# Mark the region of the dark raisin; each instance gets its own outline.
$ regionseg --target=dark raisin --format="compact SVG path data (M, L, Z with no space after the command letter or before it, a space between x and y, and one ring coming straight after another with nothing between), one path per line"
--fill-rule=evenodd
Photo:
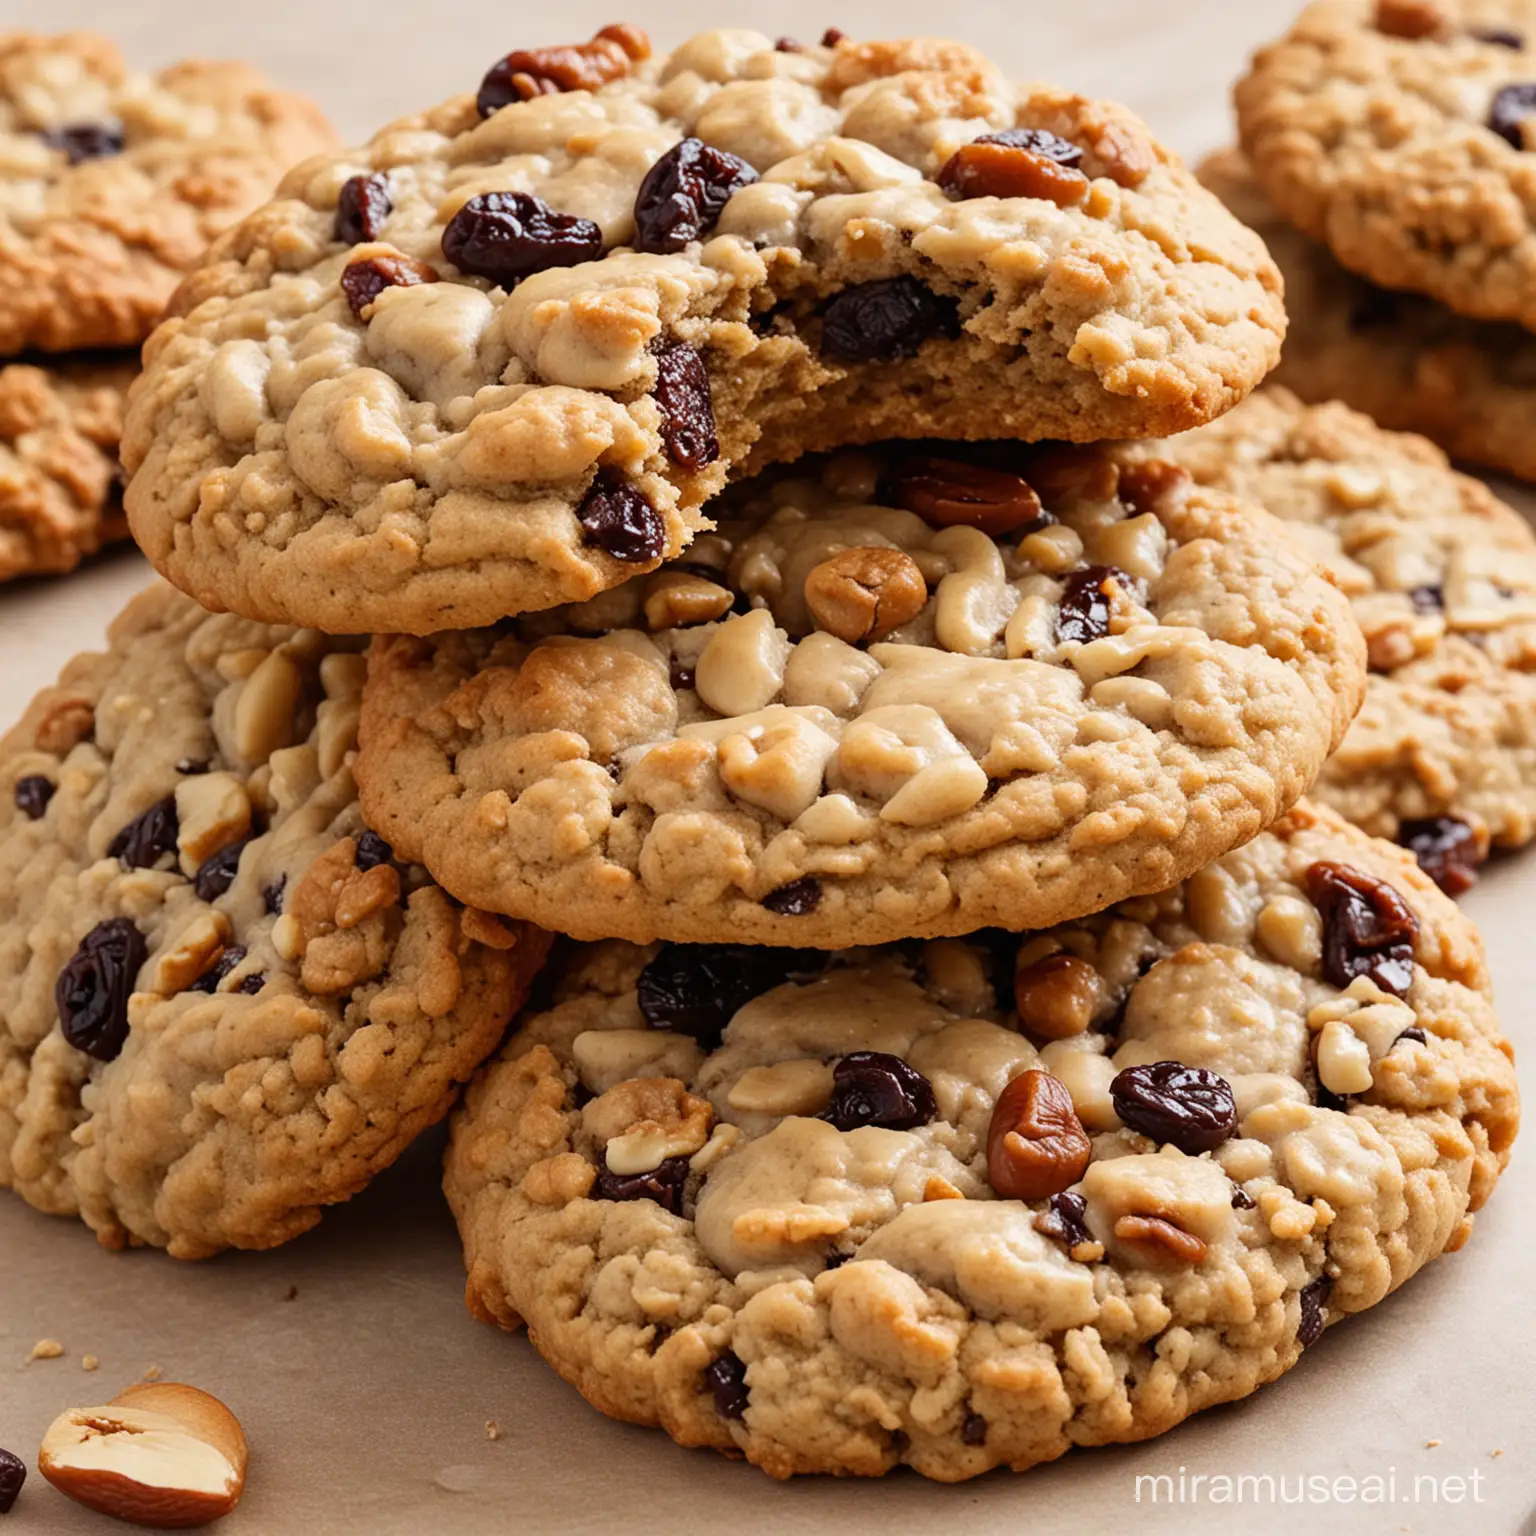
M1086 199L1090 188L1089 179L1079 168L1084 152L1077 146L1045 130L1016 128L982 135L959 148L942 166L935 180L951 198L994 197L1029 197L1046 199L1069 207Z
M340 286L354 316L361 320L364 311L388 288L395 286L413 286L438 281L438 275L429 265L402 254L383 254L348 263L340 277Z
M1524 123L1536 110L1536 83L1527 82L1508 85L1500 89L1493 98L1488 119L1488 126L1516 148L1522 150L1526 148Z
M1476 883L1482 859L1476 834L1469 824L1457 818L1442 816L1401 822L1397 841L1415 854L1421 867L1442 890L1454 897L1464 893Z
M335 238L349 245L378 239L393 208L387 177L381 174L355 175L344 183L340 191L334 226Z
M239 994L254 995L260 992L265 983L265 974L257 972L247 976L236 990Z
M717 461L719 453L708 372L700 352L684 343L674 342L657 352L657 378L653 393L662 414L661 439L670 459L685 470L697 471Z
M1362 291L1350 311L1348 319L1349 328L1357 332L1377 329L1398 323L1402 316L1402 302L1398 296L1382 289L1362 286Z
M813 876L805 876L777 888L761 899L761 905L776 915L787 917L797 917L809 914L819 906L822 890L819 880Z
M651 50L647 34L630 24L615 24L601 28L589 42L514 51L497 62L486 74L477 93L477 107L482 117L488 117L508 105L540 95L595 89L630 72L632 65L648 57Z
M834 48L839 44L847 39L848 35L843 29L834 26L826 28L820 40L821 46L829 48Z
M1523 34L1513 29L1498 27L1472 29L1471 35L1477 40L1483 43L1520 51L1525 45L1525 38Z
M35 821L41 819L57 789L50 779L41 775L29 775L18 780L14 787L14 803L29 819Z
M216 992L221 983L247 958L248 950L241 946L230 946L223 951L215 965L196 980L188 990L195 992L211 994Z
M128 1032L128 1001L148 954L146 940L130 919L118 917L101 922L86 935L73 957L66 963L55 985L55 1004L66 1043L101 1061L112 1061L120 1053Z
M670 686L677 691L693 690L696 680L696 673L695 668L681 665L674 660L670 669Z
M600 227L591 220L558 212L532 194L521 192L492 192L470 198L449 221L442 238L442 253L463 272L481 276L509 289L526 276L547 269L572 266L601 256L603 243Z
M820 951L738 945L672 944L664 946L643 968L637 981L637 1000L648 1026L687 1034L708 1050L718 1047L724 1030L739 1009L756 997L788 981L815 974L825 965L826 956Z
M796 39L790 36L780 36L774 44L775 51L786 53L805 53L806 47Z
M354 859L355 867L361 871L367 871L381 864L393 864L395 857L394 850L380 835L371 830L366 830L357 838Z
M179 820L174 794L157 802L121 830L107 847L108 856L121 859L128 868L149 868L157 864L161 857L176 850L179 831Z
M287 875L283 874L263 888L262 892L265 910L268 915L281 915L287 881Z
M984 1444L987 1438L988 1426L986 1419L975 1411L967 1409L962 1421L961 1430L961 1438L963 1443L969 1446L979 1446Z
M126 146L123 128L117 124L83 122L70 124L42 132L41 137L50 147L64 152L70 165L77 165L84 161L121 154Z
M203 760L184 758L175 764L175 771L181 776L200 776L210 771L211 765L210 760Z
M743 1420L749 1401L749 1396L746 1381L746 1365L733 1351L727 1350L713 1361L705 1370L704 1379L712 1394L717 1412L725 1419Z
M737 190L758 180L757 172L744 159L689 136L674 146L653 164L639 187L634 208L636 250L658 254L672 254L712 233L728 200Z
M1109 634L1112 605L1111 583L1123 584L1128 580L1116 568L1105 566L1092 566L1073 573L1066 580L1060 604L1057 625L1057 638L1060 643L1086 643Z
M661 516L641 490L611 470L602 470L575 511L584 532L584 540L620 562L639 564L659 560L666 549L666 530Z
M1242 1210L1249 1210L1256 1208L1256 1203L1250 1195L1243 1189L1239 1187L1234 1189L1230 1202L1233 1209Z
M842 1057L834 1064L834 1084L828 1108L820 1116L841 1131L850 1131L863 1126L877 1126L904 1131L928 1124L937 1115L937 1103L929 1081L900 1057L882 1052L860 1051Z
M246 839L229 845L210 856L199 868L193 880L194 890L200 900L211 903L226 893L235 881L242 853L253 839Z
M1318 1339L1324 1330L1324 1311L1334 1283L1326 1274L1318 1276L1300 1291L1300 1317L1297 1335L1298 1342L1304 1348L1308 1347Z
M1315 1077L1315 1086L1314 1101L1318 1108L1339 1113L1348 1114L1350 1106L1349 1096L1339 1094L1328 1088L1319 1077Z
M1171 1144L1191 1156L1214 1149L1234 1134L1238 1118L1233 1092L1226 1079L1206 1069L1190 1067L1174 1060L1155 1063L1129 1067L1117 1073L1110 1085L1111 1098L1117 1114L1126 1126L1160 1143Z
M1406 1040L1423 1044L1427 1044L1427 1034L1421 1026L1413 1025L1403 1030L1396 1038L1393 1043L1394 1047Z
M8 1450L0 1449L0 1514L8 1514L15 1505L27 1476L27 1467L21 1459Z
M1024 149L1065 167L1076 168L1081 165L1084 152L1079 146L1046 130L1016 127L982 135L972 142Z
M1444 596L1443 587L1437 584L1427 584L1410 590L1408 594L1411 604L1418 613L1434 613L1444 611Z
M825 1255L824 1268L829 1271L835 1270L853 1259L854 1255L851 1251L843 1251L834 1249Z
M1065 1190L1049 1197L1046 1211L1037 1214L1034 1220L1035 1229L1063 1245L1069 1254L1076 1248L1093 1240L1086 1222L1086 1198L1080 1194Z
M824 309L820 353L833 360L852 363L894 360L914 354L924 342L941 333L953 333L957 311L953 301L936 295L910 274L851 286L832 297Z
M653 1170L631 1175L618 1175L605 1167L600 1170L593 1187L592 1199L622 1201L650 1199L674 1215L682 1215L684 1187L689 1173L689 1158L685 1156L668 1157Z
M1306 879L1309 894L1322 915L1324 928L1323 974L1330 983L1343 989L1356 977L1366 975L1385 990L1400 997L1407 994L1413 979L1414 951L1419 925L1417 917L1392 886L1354 867L1321 860L1308 868Z

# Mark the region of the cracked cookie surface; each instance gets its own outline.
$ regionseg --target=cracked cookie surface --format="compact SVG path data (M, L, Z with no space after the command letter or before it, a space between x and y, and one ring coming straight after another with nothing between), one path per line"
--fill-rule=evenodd
M1495 1019L1477 933L1403 852L1303 803L1268 832L1171 890L1042 934L933 942L840 953L591 945L561 954L552 1005L526 1016L502 1054L479 1073L454 1121L444 1183L464 1240L470 1310L509 1329L524 1323L542 1355L603 1412L664 1427L679 1442L741 1453L770 1473L878 1474L902 1463L947 1482L1056 1458L1072 1446L1141 1440L1282 1375L1327 1326L1375 1304L1438 1254L1461 1246L1507 1159L1519 1116L1513 1068Z
M1168 465L1134 464L1095 448L961 450L946 444L835 454L806 475L769 477L715 506L721 532L699 540L687 561L570 609L429 639L378 637L371 652L357 779L370 822L461 899L580 936L845 946L999 926L1037 927L1170 884L1259 831L1304 792L1356 712L1363 684L1364 652L1346 600L1266 515Z
M1464 319L1433 299L1377 286L1343 268L1326 248L1287 224L1261 192L1242 154L1231 150L1209 158L1198 170L1202 181L1264 239L1285 280L1290 324L1280 365L1269 378L1314 404L1338 399L1387 428L1425 434L1457 459L1536 481L1536 336L1514 324Z
M315 1225L325 1205L351 1197L448 1109L460 1086L498 1043L547 947L544 934L459 908L362 825L350 772L364 661L352 645L207 614L167 587L138 597L113 624L109 652L79 656L0 745L0 1180L42 1211L83 1218L106 1246L156 1245L188 1259L232 1247L269 1248Z
M609 28L588 46L595 74L553 49L492 69L480 91L385 129L368 145L296 171L273 202L215 247L149 345L124 438L134 532L161 571L210 606L331 629L432 632L587 598L682 552L729 469L886 437L1006 435L1084 440L1175 431L1211 418L1244 396L1276 361L1284 320L1276 274L1264 250L1126 110L1043 85L1017 86L968 46L926 39L781 49L754 31L704 32L661 59L633 28Z
M1235 94L1241 141L1262 186L1285 217L1312 238L1323 241L1346 267L1388 287L1428 294L1461 315L1536 328L1536 7L1530 0L1315 0L1281 40L1259 51Z
M35 574L67 572L105 545L127 538L117 458L126 388L138 369L136 359L107 356L41 365L17 364L0 365L0 581Z
M0 37L0 354L136 345L147 336L182 276L201 257L210 240L261 204L290 165L334 141L318 108L302 98L275 90L248 65L189 61L149 76L129 69L108 40L82 31L53 37L12 31Z
M1536 538L1527 522L1481 482L1453 471L1441 451L1420 437L1388 432L1340 404L1306 407L1287 390L1269 388L1221 422L1148 450L1186 466L1200 480L1259 503L1284 520L1347 594L1367 642L1370 664L1363 707L1311 792L1378 836L1412 840L1441 818L1468 824L1473 832L1457 861L1468 884L1487 840L1516 847L1536 836Z

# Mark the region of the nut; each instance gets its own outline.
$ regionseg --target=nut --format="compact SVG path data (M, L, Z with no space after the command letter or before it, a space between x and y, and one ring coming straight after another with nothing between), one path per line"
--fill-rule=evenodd
M763 608L727 619L712 635L700 655L695 670L695 692L707 707L720 716L740 716L763 709L776 698L782 687L791 647L786 635L776 628L771 614Z
M995 539L1041 520L1044 515L1040 499L1030 484L1019 475L949 458L916 455L900 467L893 492L897 505L918 515L933 527L971 526Z
M200 1526L228 1514L241 1499L249 1452L239 1423L221 1401L193 1387L176 1382L132 1386L104 1406L69 1410L54 1421L42 1440L38 1469L61 1492L92 1509L118 1519L159 1528Z
M812 569L805 579L805 601L818 628L851 644L878 641L918 616L928 600L927 583L914 559L899 550L880 547L846 548Z
M1436 0L1379 0L1376 10L1375 23L1377 30L1387 35L1410 40L1418 40L1444 30L1448 24L1446 16Z
M651 1172L671 1157L690 1156L706 1145L715 1121L710 1104L688 1093L682 1081L671 1078L635 1078L617 1085L587 1104L582 1112L583 1127L603 1151L608 1171L623 1176Z
M659 572L648 581L643 607L648 628L653 632L710 622L722 618L732 607L735 598L728 588L692 572L670 570Z
M1205 1259L1208 1249L1204 1241L1162 1217L1128 1214L1117 1218L1114 1227L1114 1235L1120 1241L1160 1251L1181 1264L1198 1264Z
M192 874L214 853L245 838L251 830L252 809L245 786L236 775L225 772L210 772L183 779L175 788L178 828L178 847L183 859L183 868Z
M1125 465L1120 470L1118 492L1120 499L1136 514L1154 513L1164 501L1179 498L1192 482L1192 476L1187 469L1163 460L1154 459Z
M1059 1040L1082 1034L1089 1028L1102 997L1102 982L1094 966L1072 955L1058 952L1016 971L1014 986L1015 1000L1021 1025L1026 1032L1050 1040Z
M1090 1162L1092 1148L1064 1084L1046 1072L1031 1067L1011 1080L997 1100L989 1127L987 1143L988 1175L995 1192L1003 1198L1041 1199L1064 1190L1079 1179Z
M303 693L303 679L293 661L279 648L268 654L247 678L234 707L234 746L239 757L248 763L264 762L274 752L291 744L294 738L295 716Z
M515 51L498 64L496 73L504 75L510 88L509 99L527 100L538 95L580 90L591 91L630 72L632 64L645 60L652 52L646 32L627 23L604 26L589 42Z
M832 1067L818 1059L802 1058L749 1068L731 1087L727 1099L728 1106L737 1112L776 1115L816 1115L830 1102L833 1083Z
M1373 1085L1370 1051L1366 1043L1346 1021L1335 1018L1324 1024L1315 1041L1317 1075L1324 1088L1335 1095L1346 1096L1368 1092Z

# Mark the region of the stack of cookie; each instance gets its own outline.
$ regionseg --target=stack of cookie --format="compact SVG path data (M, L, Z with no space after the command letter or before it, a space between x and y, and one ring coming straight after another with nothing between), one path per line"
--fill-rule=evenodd
M287 176L275 201L214 247L149 343L123 437L134 535L187 597L155 591L7 739L0 963L0 1178L115 1241L159 1242L182 1254L281 1241L364 1182L483 1064L455 1119L446 1173L477 1315L517 1327L600 1408L787 1473L917 1470L948 1480L1158 1431L1283 1373L1328 1323L1372 1304L1464 1237L1508 1157L1517 1100L1476 934L1409 852L1303 800L1360 708L1367 668L1361 626L1307 544L1362 548L1353 526L1315 511L1302 542L1246 497L1270 492L1265 415L1294 405L1258 400L1233 450L1216 433L1274 363L1285 318L1266 251L1126 110L1039 85L1019 89L963 44L707 33L656 59L641 31L619 25L578 46L506 55L464 96ZM495 1054L550 933L560 936L531 1006ZM1317 448L1304 482L1359 479Z
M254 71L242 65L187 62L149 77L128 69L110 42L86 32L54 37L0 33L0 365L0 579L70 570L85 556L126 536L117 459L125 392L137 368L136 349L149 333L182 273L199 258L210 239L260 205L288 164L329 144L332 136L323 118L309 102L274 90Z

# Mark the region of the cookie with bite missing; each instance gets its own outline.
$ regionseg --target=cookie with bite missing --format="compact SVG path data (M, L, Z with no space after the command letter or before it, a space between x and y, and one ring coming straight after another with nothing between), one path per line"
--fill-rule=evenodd
M190 1259L228 1248L270 1248L314 1226L326 1206L355 1194L447 1109L475 1067L495 1049L547 947L544 934L458 906L363 825L350 773L364 661L355 644L213 616L160 585L134 600L113 625L107 652L77 657L0 743L0 1182L42 1211L81 1218L106 1246L153 1245Z
M604 943L562 953L550 1006L531 1012L455 1113L445 1183L464 1240L470 1310L508 1330L523 1325L543 1357L603 1412L748 1459L771 1474L877 1475L902 1464L946 1482L1055 1459L1071 1447L1146 1439L1206 1407L1241 1398L1295 1366L1324 1329L1374 1305L1439 1254L1459 1248L1506 1162L1519 1117L1513 1068L1494 1014L1478 935L1403 851L1307 805L1174 889L1034 936L991 935L839 953Z
M591 597L684 552L729 471L891 435L1092 439L1172 432L1213 418L1245 395L1275 363L1284 322L1278 279L1263 248L1126 109L1044 85L1017 86L970 46L925 38L778 46L751 30L706 31L660 57L635 27L611 26L578 47L513 51L451 101L384 129L368 144L296 170L273 201L218 244L185 285L148 349L124 436L133 532L160 570L207 606L334 631L445 631Z

